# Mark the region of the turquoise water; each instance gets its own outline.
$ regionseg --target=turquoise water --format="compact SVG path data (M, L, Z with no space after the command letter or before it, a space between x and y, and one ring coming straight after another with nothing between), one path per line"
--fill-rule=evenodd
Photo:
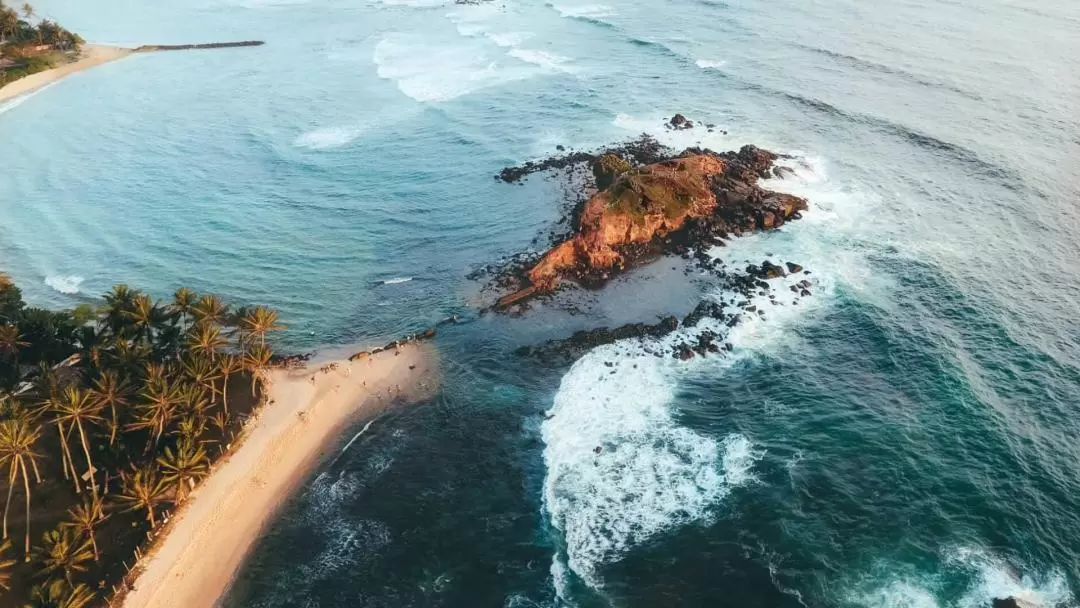
M49 0L37 8L94 41L130 44L265 38L259 49L136 56L77 75L0 110L0 264L36 303L71 306L125 280L166 297L179 284L278 307L289 328L281 341L298 349L383 340L457 313L468 322L442 330L437 342L446 376L441 394L430 403L380 419L297 495L242 574L229 606L987 606L991 597L1017 594L1045 605L1075 606L1080 586L1080 334L1073 320L1080 289L1077 200L1080 195L1080 12L1071 1L909 1L900 3L680 0L626 4L404 1L261 0L152 3ZM466 273L524 248L557 219L562 183L535 177L523 188L490 179L501 166L551 154L557 144L588 149L647 131L674 144L730 149L748 142L793 154L797 175L770 186L809 197L812 212L778 232L741 239L712 253L730 261L794 260L812 271L815 295L731 329L732 355L681 362L655 359L636 341L601 347L566 368L513 358L512 349L586 328L684 313L720 288L666 260L617 280L602 292L571 294L517 319L475 315L479 286ZM665 132L661 121L675 111L728 132Z

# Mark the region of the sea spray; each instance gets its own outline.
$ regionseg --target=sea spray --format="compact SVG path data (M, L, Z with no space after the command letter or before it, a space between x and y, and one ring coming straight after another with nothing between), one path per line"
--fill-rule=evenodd
M732 488L750 481L752 464L762 455L745 436L735 433L720 439L705 436L677 424L670 406L674 396L673 360L660 359L648 353L640 341L627 341L596 348L574 364L562 381L542 433L546 445L544 456L547 469L544 491L545 506L554 526L562 533L568 568L594 589L603 585L599 572L601 565L618 560L629 550L648 539L692 522L708 520Z

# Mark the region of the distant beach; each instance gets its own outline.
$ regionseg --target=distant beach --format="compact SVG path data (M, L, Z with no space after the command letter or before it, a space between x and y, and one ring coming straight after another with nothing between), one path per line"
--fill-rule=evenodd
M127 608L164 608L214 605L227 589L266 524L307 475L336 445L334 439L351 423L378 415L395 403L412 403L434 394L438 382L433 347L413 343L349 361L343 360L294 368L276 368L268 371L268 399L233 450L200 486L162 534L153 552L144 561L144 568L121 605Z
M106 45L92 44L83 44L79 59L61 66L33 74L15 81L5 86L0 89L0 103L32 92L72 74L125 57L133 53L134 49Z

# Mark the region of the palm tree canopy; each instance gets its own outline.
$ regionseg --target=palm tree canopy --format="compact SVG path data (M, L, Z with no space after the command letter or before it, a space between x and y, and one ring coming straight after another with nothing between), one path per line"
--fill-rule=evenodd
M96 598L93 592L84 584L71 585L62 579L55 579L31 589L30 602L24 605L24 608L87 608L92 605Z
M73 574L87 571L86 563L94 559L90 541L82 536L81 532L75 530L69 527L62 527L46 532L43 536L43 542L41 547L36 548L36 560L40 566L39 573L44 576L49 576L55 574L61 574L70 582Z

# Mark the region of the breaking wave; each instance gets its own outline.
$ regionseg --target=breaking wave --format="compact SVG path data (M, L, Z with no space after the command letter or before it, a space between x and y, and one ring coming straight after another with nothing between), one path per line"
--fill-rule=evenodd
M298 136L294 142L294 146L317 150L342 147L356 140L365 132L365 128L358 126L341 126L316 129Z
M544 489L545 506L555 527L563 534L567 566L591 587L601 588L600 566L616 561L641 542L683 525L712 518L716 507L734 488L752 479L751 467L762 455L747 437L734 433L718 440L678 425L670 406L674 396L673 360L654 357L640 342L630 341L596 348L577 362L563 378L548 419L542 429L547 476ZM562 576L556 565L552 575Z
M85 278L75 275L60 276L58 275L50 275L45 278L44 283L55 291L65 294L71 295L79 293L79 289Z
M1015 598L1036 606L1073 606L1075 602L1063 572L1051 569L1032 573L1018 569L1000 557L980 548L961 547L948 549L943 553L939 571L931 574L914 574L892 578L875 576L860 584L844 598L848 605L872 608L886 607L905 608L984 608L991 605L994 599ZM881 565L883 571L896 571L896 564ZM881 578L886 578L887 582L880 584Z
M699 68L706 69L715 69L723 67L728 63L723 60L716 60L698 59L695 63Z
M394 81L401 92L420 103L445 102L484 88L529 78L537 72L536 67L524 68L500 63L500 58L488 57L484 48L475 43L455 44L430 43L421 36L402 34L386 34L376 45L371 59L376 64L379 77Z

